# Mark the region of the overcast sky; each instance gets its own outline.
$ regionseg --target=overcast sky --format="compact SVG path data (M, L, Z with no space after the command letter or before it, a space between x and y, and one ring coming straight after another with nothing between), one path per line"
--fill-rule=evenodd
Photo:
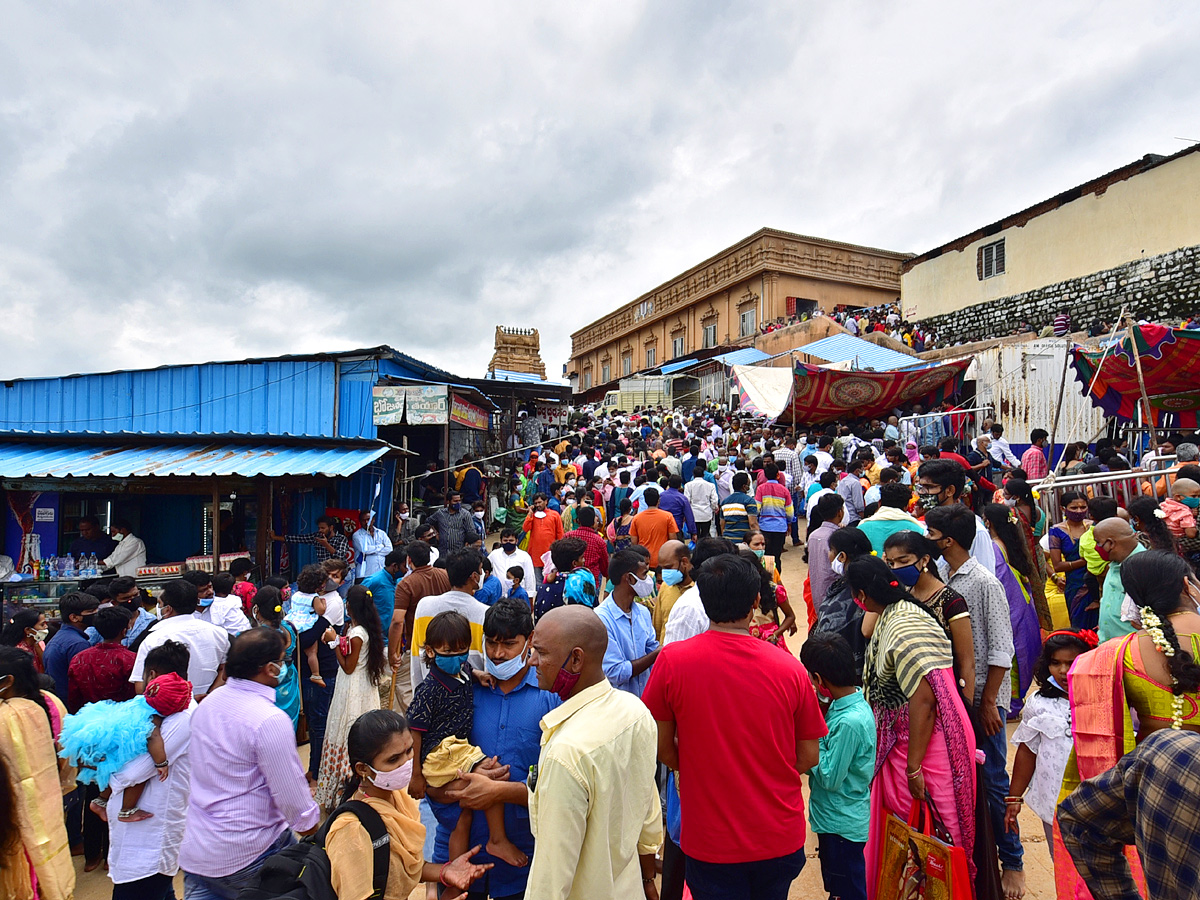
M539 327L548 373L560 377L571 332L763 226L917 253L1143 155L1176 152L1200 136L1200 4L1088 2L981 4L956 2L556 3L69 4L0 2L0 377L54 374L389 344L465 377L484 374L497 324Z

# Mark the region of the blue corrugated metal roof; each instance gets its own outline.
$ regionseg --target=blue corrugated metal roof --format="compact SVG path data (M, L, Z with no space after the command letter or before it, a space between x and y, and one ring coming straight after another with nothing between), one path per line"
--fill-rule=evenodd
M686 369L708 360L689 359L689 360L674 361L663 365L660 369L661 374L666 375Z
M845 333L838 333L801 347L796 352L807 354L832 363L855 360L859 369L871 369L877 371L889 371L922 365L924 361L919 358L904 354Z
M770 355L754 347L747 347L719 355L715 358L727 366L740 365L750 365L770 358Z
M381 443L353 442L353 446L339 446L335 443L214 442L201 439L150 443L95 440L8 442L0 443L0 478L52 478L172 476L243 476L325 475L334 477L351 475L386 454L390 447Z
M545 378L533 373L527 373L501 369L494 369L487 372L484 380L496 381L552 385L563 386L561 383L549 381Z

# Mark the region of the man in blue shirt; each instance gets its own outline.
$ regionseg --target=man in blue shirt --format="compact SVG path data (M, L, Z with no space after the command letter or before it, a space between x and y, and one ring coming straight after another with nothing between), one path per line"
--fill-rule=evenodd
M648 609L637 601L639 584L647 584L649 569L646 557L630 549L612 555L609 565L609 577L613 586L612 593L596 610L608 633L608 644L602 661L606 677L615 688L629 692L640 698L650 675L650 670L660 651L651 615Z
M671 475L668 482L669 488L661 494L659 500L659 508L671 513L674 517L679 531L684 532L692 538L696 536L697 530L691 505L686 496L682 491L683 479L681 475Z
M43 657L45 672L55 680L55 692L65 704L68 698L68 671L70 663L76 654L89 648L90 643L85 633L99 605L99 600L91 594L79 592L69 592L59 599L59 609L62 626L45 646Z
M489 609L484 619L485 669L498 681L495 687L473 686L474 718L470 740L488 756L509 767L508 782L524 784L538 762L542 736L540 724L542 717L562 703L557 695L539 689L536 672L529 666L530 638L534 626L529 606L503 599ZM472 858L478 864L494 863L494 867L470 887L469 900L511 900L524 896L530 868L508 865L484 851ZM427 787L427 793L436 812L449 809L452 815L439 815L433 860L448 861L448 836L458 818L458 809L435 801L459 802L455 793ZM505 806L505 827L508 839L532 860L534 845L527 806L509 802ZM472 824L470 844L486 846L489 835L485 816L476 814Z
M405 549L396 549L385 555L383 568L359 583L370 592L372 600L379 612L381 622L390 625L394 611L396 586L403 576L407 555ZM388 635L386 626L383 633L384 646L387 646Z

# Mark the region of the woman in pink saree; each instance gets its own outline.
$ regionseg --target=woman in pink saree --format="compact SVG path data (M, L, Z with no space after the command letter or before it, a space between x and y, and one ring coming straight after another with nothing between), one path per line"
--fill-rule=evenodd
M1177 728L1200 732L1200 615L1197 611L1200 594L1191 586L1189 565L1171 551L1151 550L1129 557L1121 566L1122 583L1138 611L1144 628L1133 634L1107 641L1091 652L1078 656L1067 677L1071 709L1073 750L1066 767L1060 802L1082 781L1103 774L1151 732L1164 728ZM1076 870L1063 842L1056 820L1054 828L1054 861L1058 900L1089 900L1092 896ZM1146 889L1136 848L1129 846L1125 851L1143 894ZM1169 656L1163 653L1164 647L1175 651ZM1137 728L1130 710L1137 714Z
M929 797L956 845L972 860L975 837L975 737L955 682L950 642L939 622L897 581L890 568L877 557L858 557L846 567L845 576L856 602L879 617L866 652L863 691L876 716L877 734L876 770L871 793L871 825L866 852L868 895L874 898L882 838L888 812L906 819L914 800Z

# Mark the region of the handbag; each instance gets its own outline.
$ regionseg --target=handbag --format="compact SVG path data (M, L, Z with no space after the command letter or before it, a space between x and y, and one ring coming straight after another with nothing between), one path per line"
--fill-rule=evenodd
M972 891L966 851L954 845L948 831L937 816L927 794L925 802L913 801L907 822L893 813L888 814L880 850L880 861L876 895L877 900L955 900L972 897Z

